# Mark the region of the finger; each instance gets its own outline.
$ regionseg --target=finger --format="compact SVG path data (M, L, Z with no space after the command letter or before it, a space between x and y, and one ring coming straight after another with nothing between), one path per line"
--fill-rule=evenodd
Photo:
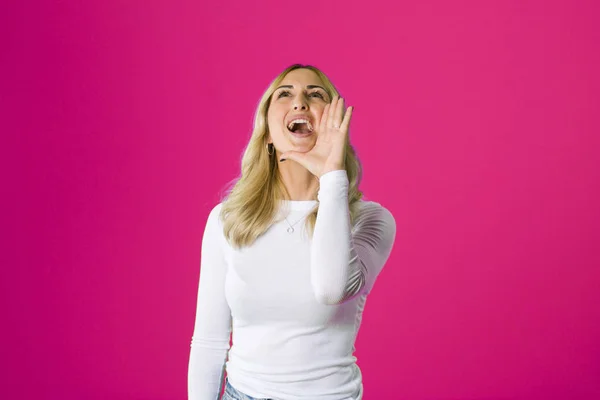
M327 126L327 121L330 107L330 103L329 103L325 106L319 125L319 131L320 133L325 131Z
M281 154L279 161L282 162L288 160L292 160L301 163L301 161L304 157L304 153L293 151L289 151Z
M344 119L340 127L340 130L347 132L352 114L354 110L354 106L352 106L348 108L345 115L344 114Z
M333 126L339 129L341 125L343 112L344 112L344 99L342 98L341 97L336 105L336 108L334 116Z
M339 96L335 96L330 105L328 114L327 127L329 129L333 127L335 110L337 105Z

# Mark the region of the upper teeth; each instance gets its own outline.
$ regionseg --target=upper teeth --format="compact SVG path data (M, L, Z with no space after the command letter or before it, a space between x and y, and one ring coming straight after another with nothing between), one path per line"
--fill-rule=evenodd
M308 127L309 131L311 131L312 133L313 128L310 122L311 121L309 121L305 119L295 119L288 124L288 128L289 130L293 130L294 125L297 123L306 123Z

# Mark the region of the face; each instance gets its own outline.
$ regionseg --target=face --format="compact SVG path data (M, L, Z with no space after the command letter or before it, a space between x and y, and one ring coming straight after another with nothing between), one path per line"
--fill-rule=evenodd
M325 107L331 101L324 87L323 82L315 72L309 69L297 69L288 73L273 94L271 100L267 116L267 120L270 134L268 142L273 143L278 153L282 153L291 150L302 152L310 151L315 144L318 133L318 126ZM298 122L291 124L294 120Z

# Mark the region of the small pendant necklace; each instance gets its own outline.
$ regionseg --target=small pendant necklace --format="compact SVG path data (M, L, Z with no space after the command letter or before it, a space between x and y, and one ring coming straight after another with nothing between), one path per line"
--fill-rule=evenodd
M308 216L314 209L313 207L308 213L298 220L292 224L290 224L289 219L288 221L287 217L284 217L285 220L289 226L286 231L290 234L294 233L294 226Z

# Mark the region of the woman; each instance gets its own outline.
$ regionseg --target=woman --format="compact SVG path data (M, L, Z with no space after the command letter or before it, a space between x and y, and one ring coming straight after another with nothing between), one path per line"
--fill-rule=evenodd
M242 160L242 174L225 200L213 208L208 218L202 241L200 275L195 326L192 338L188 375L188 395L191 400L216 400L221 392L225 370L227 375L224 399L338 400L362 398L362 377L353 352L366 298L391 251L395 236L395 221L390 212L379 204L363 200L359 190L360 164L348 140L348 130L353 108L344 109L344 102L328 78L318 68L296 64L286 69L272 82L259 103L252 135Z

